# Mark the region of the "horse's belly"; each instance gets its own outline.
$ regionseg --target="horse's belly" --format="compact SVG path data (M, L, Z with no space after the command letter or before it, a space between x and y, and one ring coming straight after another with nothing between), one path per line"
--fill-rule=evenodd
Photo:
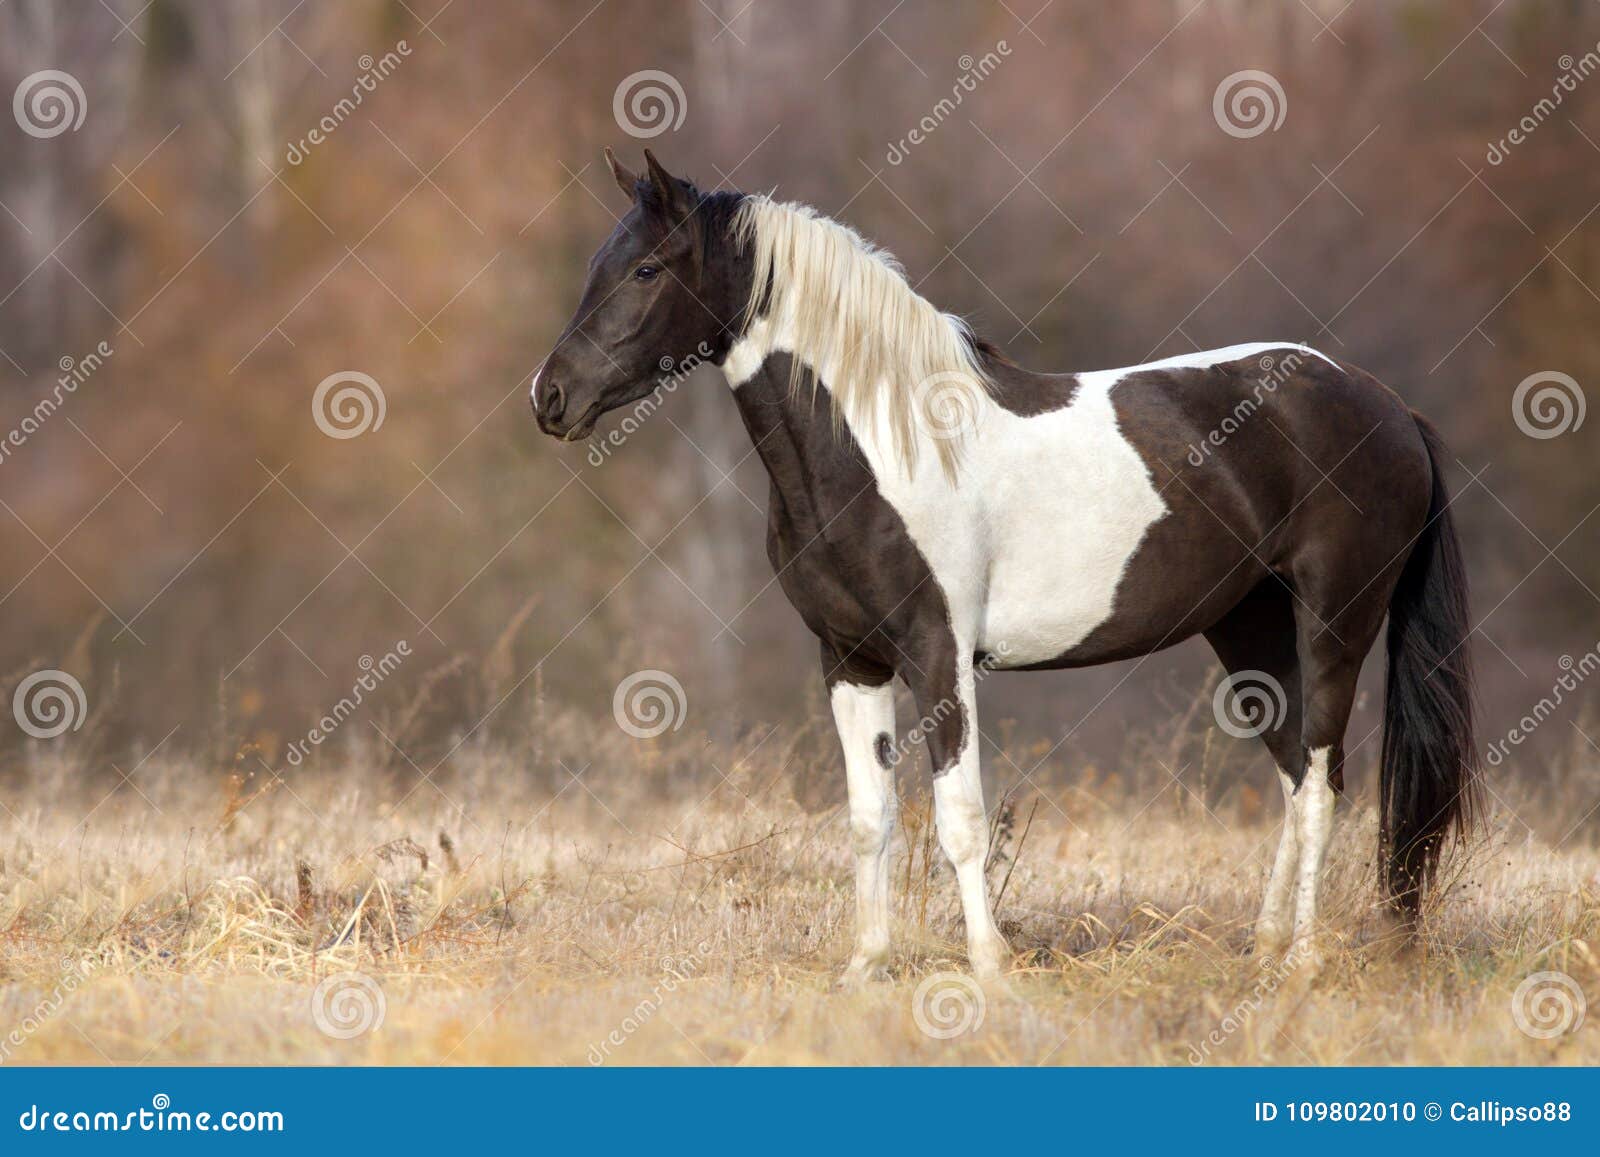
M1112 616L1132 561L1150 528L1168 511L1141 456L1119 431L1108 397L1088 392L1063 411L1013 420L1008 439L986 440L984 492L989 515L986 531L990 555L977 648L1004 667L1047 663L1072 650Z
M1045 536L992 572L977 648L992 657L993 664L1004 667L1037 665L1054 661L1076 648L1113 617L1117 606L1117 595L1143 534L1136 536L1125 526L1103 527L1095 538L1053 539Z

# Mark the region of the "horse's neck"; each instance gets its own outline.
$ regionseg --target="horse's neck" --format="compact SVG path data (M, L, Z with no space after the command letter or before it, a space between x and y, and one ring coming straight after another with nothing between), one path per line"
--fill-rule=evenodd
M834 419L830 399L820 390L814 394L806 382L798 391L790 387L788 355L770 356L734 390L740 413L757 452L772 479L774 501L771 518L790 523L796 530L819 533L844 512L856 495L876 482L868 457L847 425Z

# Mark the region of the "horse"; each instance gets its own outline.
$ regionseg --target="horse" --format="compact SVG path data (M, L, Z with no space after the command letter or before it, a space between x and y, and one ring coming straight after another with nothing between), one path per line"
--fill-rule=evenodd
M1382 910L1410 944L1445 842L1465 835L1477 808L1466 573L1441 466L1448 452L1434 426L1368 373L1304 344L1270 341L1187 354L1118 370L1032 373L916 293L891 255L807 206L729 190L703 191L645 152L646 172L631 172L607 149L606 160L630 207L591 261L578 307L530 384L539 429L568 443L587 437L602 415L646 398L658 371L693 352L720 367L771 483L767 552L784 593L820 643L822 673L843 753L855 871L857 941L841 981L881 977L890 960L889 847L896 814L894 676L910 689L931 768L939 840L958 881L972 970L979 979L999 977L1014 960L992 914L984 879L990 832L980 772L976 684L982 671L1073 668L1144 656L1202 634L1233 681L1255 681L1255 702L1238 701L1275 762L1286 813L1253 937L1260 960L1293 959L1312 976L1324 965L1316 895L1343 773L1343 743L1360 669L1387 616L1387 664L1378 794Z

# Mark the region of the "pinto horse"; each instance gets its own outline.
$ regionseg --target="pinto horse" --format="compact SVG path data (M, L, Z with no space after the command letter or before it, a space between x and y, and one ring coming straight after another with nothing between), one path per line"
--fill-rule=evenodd
M995 977L1012 959L991 911L983 873L990 839L981 783L975 684L978 669L1066 669L1147 655L1201 633L1231 675L1269 686L1271 702L1249 714L1277 766L1287 812L1254 934L1258 957L1292 951L1314 973L1319 966L1316 903L1358 673L1387 616L1387 673L1379 791L1382 880L1396 923L1412 929L1446 837L1465 831L1475 806L1466 577L1440 466L1446 450L1432 426L1368 373L1299 344L1263 341L1120 369L1044 375L1023 369L917 294L892 258L845 226L802 206L729 191L702 192L645 153L647 172L634 174L606 156L631 207L593 259L578 308L530 386L539 428L568 442L586 437L603 414L648 396L661 366L694 352L720 366L771 482L767 552L786 595L816 637L845 762L856 873L857 943L845 979L872 977L890 958L888 851L895 814L893 677L907 684L923 722L941 844L956 870L974 972Z

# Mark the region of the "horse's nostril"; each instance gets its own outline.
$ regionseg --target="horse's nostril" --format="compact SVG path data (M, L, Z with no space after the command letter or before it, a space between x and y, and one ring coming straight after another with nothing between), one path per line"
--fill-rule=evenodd
M560 387L554 382L543 383L536 401L536 409L547 419L554 420L560 417L564 409L564 394Z

